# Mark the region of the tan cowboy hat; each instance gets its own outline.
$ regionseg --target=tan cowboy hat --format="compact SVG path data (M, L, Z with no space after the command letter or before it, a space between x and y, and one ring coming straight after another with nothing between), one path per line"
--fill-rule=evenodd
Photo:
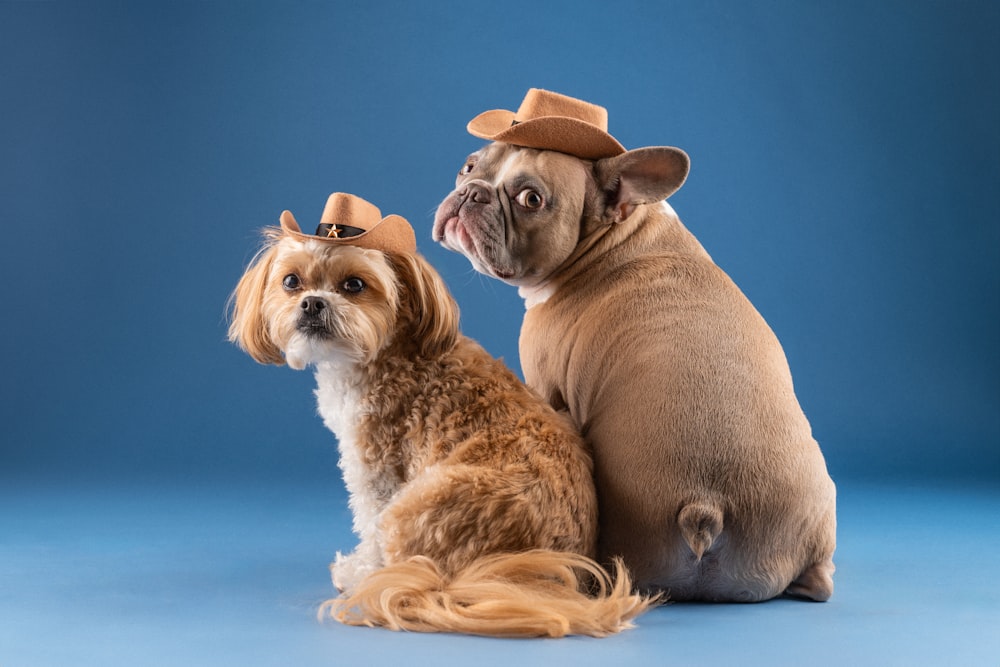
M287 233L305 239L316 239L337 244L350 245L387 252L404 253L414 253L416 249L415 233L409 222L401 216L391 215L383 218L379 209L369 202L357 196L345 193L332 193L328 199L315 235L308 235L303 232L290 211L283 211L280 217L281 228Z
M585 159L592 160L610 157L624 153L626 149L607 132L608 122L607 110L603 107L560 94L532 87L527 93L516 113L506 110L493 110L482 113L468 123L467 128L472 135L486 139L526 147L559 151Z

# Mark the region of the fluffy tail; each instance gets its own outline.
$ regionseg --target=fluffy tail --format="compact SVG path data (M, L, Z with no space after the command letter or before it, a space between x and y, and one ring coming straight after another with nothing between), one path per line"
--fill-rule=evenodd
M601 637L632 627L632 619L661 601L659 596L648 597L632 593L632 581L622 563L616 562L614 580L597 562L583 556L547 550L535 550L521 553L491 555L477 560L453 576L446 577L432 560L419 556L381 569L368 576L351 595L326 602L320 609L320 618L330 616L345 624L387 627L394 630L430 632L454 632L499 637L560 637L572 634Z

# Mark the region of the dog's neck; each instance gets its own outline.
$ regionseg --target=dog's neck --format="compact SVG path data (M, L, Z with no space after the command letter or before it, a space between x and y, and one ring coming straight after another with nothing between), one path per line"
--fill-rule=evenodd
M320 412L327 426L340 437L355 427L364 416L374 411L392 410L385 401L393 400L407 402L407 397L402 393L404 387L410 387L413 392L419 392L419 386L406 381L421 368L435 364L436 360L423 357L417 352L415 342L400 336L388 344L370 361L344 357L340 359L323 361L315 364L316 394ZM388 386L395 388L392 392L383 391Z
M600 224L581 240L574 252L546 278L536 284L519 287L518 291L528 309L545 302L561 289L563 285L577 278L589 281L604 279L595 270L595 264L600 264L600 273L607 273L649 251L668 249L673 252L707 255L699 243L682 225L675 211L667 202L637 206L631 216L621 222Z
M385 350L372 362L347 366L331 362L318 363L315 368L317 405L325 424L337 436L346 480L352 475L349 487L359 488L360 469L368 470L377 458L384 469L377 474L401 481L430 457L442 455L453 445L454 425L443 427L441 421L482 399L480 394L465 388L451 391L465 380L473 386L487 387L504 368L471 339L460 336L453 348L434 357L411 354L404 345L391 351ZM453 410L428 417L426 423L415 426L413 419L415 406L430 406L437 401L436 397L451 402ZM438 428L443 428L450 433L449 437L441 437Z

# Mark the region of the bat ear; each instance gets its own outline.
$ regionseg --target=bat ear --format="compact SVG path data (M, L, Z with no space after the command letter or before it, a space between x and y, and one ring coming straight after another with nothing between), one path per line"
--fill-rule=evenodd
M387 256L401 282L401 314L403 319L409 322L410 333L424 356L433 357L448 351L456 344L459 334L459 308L439 275L423 257L415 254L392 253Z
M595 162L595 171L599 187L607 194L604 215L605 222L612 223L623 221L628 218L638 205L660 202L666 199L680 189L687 177L690 166L689 156L683 151L673 147L646 147L633 150L620 155Z
M243 275L230 298L230 324L227 337L259 363L280 365L285 363L279 347L274 343L270 335L267 322L264 317L262 305L267 287L266 283L274 260L275 253L273 247L266 247L257 256Z

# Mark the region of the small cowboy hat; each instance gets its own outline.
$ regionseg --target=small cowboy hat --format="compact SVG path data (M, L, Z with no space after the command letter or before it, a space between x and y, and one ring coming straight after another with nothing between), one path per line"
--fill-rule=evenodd
M279 218L282 230L296 237L378 250L385 252L408 253L416 252L415 234L409 222L401 216L391 215L383 218L379 209L369 202L357 196L345 193L332 193L328 199L315 235L308 235L303 232L290 211L284 210Z
M470 134L485 139L526 147L558 151L584 159L593 160L615 156L626 152L625 148L607 132L608 122L607 110L603 107L546 90L530 88L516 112L505 110L492 110L479 114L466 126Z

